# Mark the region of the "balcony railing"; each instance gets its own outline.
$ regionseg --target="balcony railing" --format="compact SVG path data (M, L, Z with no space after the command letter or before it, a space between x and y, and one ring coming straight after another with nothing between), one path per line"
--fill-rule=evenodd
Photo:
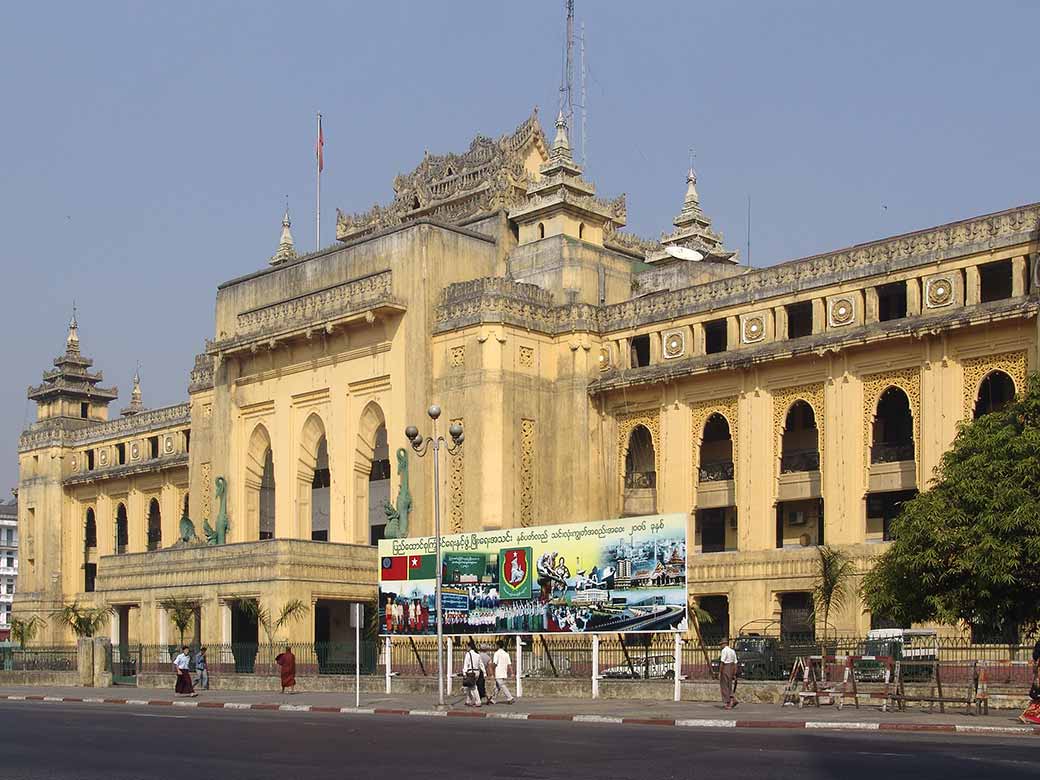
M656 489L656 471L649 472L626 472L624 485L625 489Z
M813 471L818 471L820 467L820 458L818 449L810 450L797 450L785 452L781 455L780 474Z
M871 463L875 464L890 463L902 461L913 461L915 458L915 449L914 445L911 441L910 443L886 444L876 444L871 447Z
M732 461L720 461L718 462L702 464L699 468L699 482L712 482L730 480L734 479L734 465Z

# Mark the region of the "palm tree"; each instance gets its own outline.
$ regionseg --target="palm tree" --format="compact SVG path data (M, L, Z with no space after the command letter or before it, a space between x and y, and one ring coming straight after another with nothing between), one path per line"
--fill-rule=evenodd
M269 609L263 607L258 599L248 599L239 603L243 612L253 618L264 630L271 646L275 645L275 634L286 626L301 619L308 612L308 607L302 600L296 599L287 602L281 609L277 617L273 617Z
M66 605L52 613L52 616L62 624L70 628L77 637L93 637L105 625L114 610L109 606L89 607L80 605L75 600L72 604Z
M38 615L34 615L27 620L15 617L11 619L10 626L10 631L11 635L18 643L20 648L24 650L27 643L32 641L38 633L47 623L46 619Z
M185 646L184 636L189 627L195 622L198 606L197 602L189 599L172 597L160 602L161 607L166 610L179 633L181 647Z
M714 618L710 613L699 606L699 601L695 598L691 598L688 603L689 623L695 634L700 649L703 655L707 669L711 672L711 661L703 637L701 626L704 624L710 624L714 622Z
M826 642L830 614L834 611L840 612L845 608L848 598L853 594L852 581L857 574L855 564L849 555L844 551L824 545L817 548L818 557L812 594L813 600L814 620L816 615L822 612L823 626L823 643Z

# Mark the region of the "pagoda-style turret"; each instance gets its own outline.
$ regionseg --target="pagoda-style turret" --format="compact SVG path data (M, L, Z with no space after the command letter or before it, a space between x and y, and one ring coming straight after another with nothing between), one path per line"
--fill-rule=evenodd
M550 149L549 160L540 166L539 177L528 191L527 202L510 211L509 217L519 225L519 241L521 245L552 236L563 235L602 245L604 231L622 226L627 222L624 195L610 202L596 198L594 185L581 177L582 169L572 158L566 119L561 109L556 121L556 136Z
M682 260L697 260L720 263L735 263L735 253L725 249L722 236L711 229L711 219L706 216L700 206L696 174L691 164L687 177L687 187L682 209L672 222L676 229L669 234L663 235L661 240L662 248L649 253L647 257L648 263Z
M121 415L127 417L135 415L145 410L142 401L142 394L140 382L139 370L135 372L132 382L131 400L129 405L121 410Z
M44 372L42 384L28 389L28 398L37 403L37 419L68 418L97 421L107 420L107 407L118 395L118 389L97 387L103 379L103 372L91 372L92 360L81 355L77 320L74 312L69 324L65 353L53 360L55 368Z
M291 223L287 206L282 223L282 228L278 250L272 257L269 262L272 266L279 265L294 259L297 257L291 232Z

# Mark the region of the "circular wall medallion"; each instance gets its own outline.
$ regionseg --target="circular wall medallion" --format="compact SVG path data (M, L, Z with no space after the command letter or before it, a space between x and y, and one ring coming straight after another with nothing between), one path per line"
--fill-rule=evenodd
M672 332L665 335L665 358L673 358L681 356L684 352L685 347L683 334L680 332Z
M135 443L131 448L131 457L136 460L139 456L139 445Z
M927 287L927 302L929 307L939 307L947 305L952 302L953 292L953 287L952 280L944 277L939 277L928 280Z
M77 468L77 460L74 456L71 461L71 467L74 472Z
M107 451L102 450L99 457L99 461L102 466L107 465L108 459Z
M765 332L764 322L761 316L748 317L744 322L743 331L743 338L745 343L753 343L762 339Z
M166 453L173 453L173 446L172 437L166 436L164 443L164 448Z
M599 353L598 360L599 369L602 371L607 371L610 367L609 351L606 349L601 349Z
M831 321L833 325L846 325L853 321L854 317L854 304L850 299L840 298L833 301L831 309Z

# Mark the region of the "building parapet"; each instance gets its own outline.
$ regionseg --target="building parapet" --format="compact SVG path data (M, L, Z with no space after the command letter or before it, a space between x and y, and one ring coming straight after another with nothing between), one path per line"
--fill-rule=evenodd
M65 420L58 418L46 421L42 427L24 431L19 440L19 453L50 446L75 447L94 444L111 439L128 437L171 427L186 426L190 425L190 410L187 402L151 410L111 420L84 424L77 419Z
M99 469L74 473L63 480L63 484L67 486L98 482L105 480L118 479L149 473L157 473L187 466L189 461L189 453L176 453L178 454Z
M589 395L597 395L634 386L664 383L685 377L711 372L745 368L757 364L806 355L820 355L883 340L901 337L920 338L979 324L1034 317L1040 312L1040 298L1035 295L956 309L940 314L909 317L898 320L864 325L848 331L829 332L792 339L765 343L758 346L744 346L730 351L692 357L668 363L623 370L613 369L589 385Z
M552 293L537 286L499 277L488 277L454 284L445 289L435 315L436 322L434 333L440 333L481 323L504 323L551 335L574 331L598 330L597 307L587 304L569 304L555 307Z
M237 335L227 339L207 342L207 354L211 356L253 347L266 341L270 343L294 335L299 332L308 333L319 328L328 328L339 322L353 318L363 313L381 309L404 311L405 307L394 295L392 287L392 271L384 270L288 299L246 311L237 315Z
M818 567L819 556L816 547L807 547L802 549L777 549L693 554L687 557L687 581L692 585L699 583L710 583L715 586L720 582L734 582L744 580L762 580L804 578L815 578ZM839 547L849 554L857 570L862 573L872 568L874 561L888 546L883 544L852 544Z
M212 357L206 353L196 354L194 365L191 372L188 390L190 394L214 388L214 361Z
M199 589L218 586L225 592L238 586L255 587L256 583L276 581L300 582L305 581L357 585L359 597L374 601L377 597L378 565L376 547L287 539L273 539L212 546L203 544L148 552L103 556L99 561L96 592L107 597L118 591L136 591L146 588L178 588L188 590L187 595L202 596L210 592Z

